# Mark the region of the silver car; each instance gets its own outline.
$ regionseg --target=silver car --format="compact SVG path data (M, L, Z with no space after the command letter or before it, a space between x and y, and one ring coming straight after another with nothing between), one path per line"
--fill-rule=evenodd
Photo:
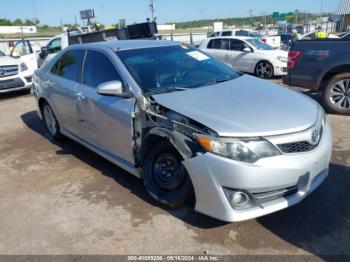
M78 142L143 180L145 187L151 196L161 203L173 207L179 207L191 198L195 198L195 210L221 220L231 222L251 219L277 211L298 203L318 187L327 177L332 148L332 128L321 107L306 96L254 77L238 73L225 64L190 46L168 41L136 40L132 41L114 41L70 46L59 54L44 67L35 73L33 92L37 100L39 114L42 118L52 139L58 139L65 136Z

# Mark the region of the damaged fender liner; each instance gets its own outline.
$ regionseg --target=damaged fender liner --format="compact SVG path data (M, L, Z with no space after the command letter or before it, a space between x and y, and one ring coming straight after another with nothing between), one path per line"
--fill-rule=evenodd
M156 103L149 103L145 110L136 105L134 119L134 150L137 166L141 167L144 156L152 145L147 145L147 139L153 136L166 139L171 143L184 159L192 158L198 154L204 152L202 148L194 137L194 133L207 133L206 128L197 123L192 124L193 121L177 113L160 106Z

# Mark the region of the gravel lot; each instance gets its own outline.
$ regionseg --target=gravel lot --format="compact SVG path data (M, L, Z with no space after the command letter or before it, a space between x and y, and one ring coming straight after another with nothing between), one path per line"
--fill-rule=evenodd
M0 254L180 254L257 254L311 254L317 256L332 254L350 255L350 117L329 115L334 127L334 152L330 171L331 175L320 188L300 204L286 210L258 219L240 223L226 224L196 213L187 207L174 211L157 206L144 190L142 182L88 150L74 142L67 140L54 145L49 141L46 130L35 112L35 103L31 95L18 93L0 96Z

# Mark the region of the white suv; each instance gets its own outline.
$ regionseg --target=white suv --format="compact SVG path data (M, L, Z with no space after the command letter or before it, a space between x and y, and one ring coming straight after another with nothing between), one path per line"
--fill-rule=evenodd
M4 93L21 90L30 90L33 84L32 77L33 73L37 68L37 60L36 55L33 50L29 42L24 40L17 42L12 51L10 56L6 56L0 53L0 93Z

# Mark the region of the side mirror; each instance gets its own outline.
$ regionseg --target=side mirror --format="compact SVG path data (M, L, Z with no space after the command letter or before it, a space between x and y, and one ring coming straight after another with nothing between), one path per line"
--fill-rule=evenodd
M121 82L116 80L117 81L111 81L100 84L97 88L97 93L101 95L108 96L112 96L129 97L129 94L124 92L123 90L123 86Z
M47 53L47 48L46 47L42 47L41 50L40 54L39 55L41 59L45 59L47 57L48 51Z
M252 52L252 49L248 47L244 47L242 51L248 53Z

